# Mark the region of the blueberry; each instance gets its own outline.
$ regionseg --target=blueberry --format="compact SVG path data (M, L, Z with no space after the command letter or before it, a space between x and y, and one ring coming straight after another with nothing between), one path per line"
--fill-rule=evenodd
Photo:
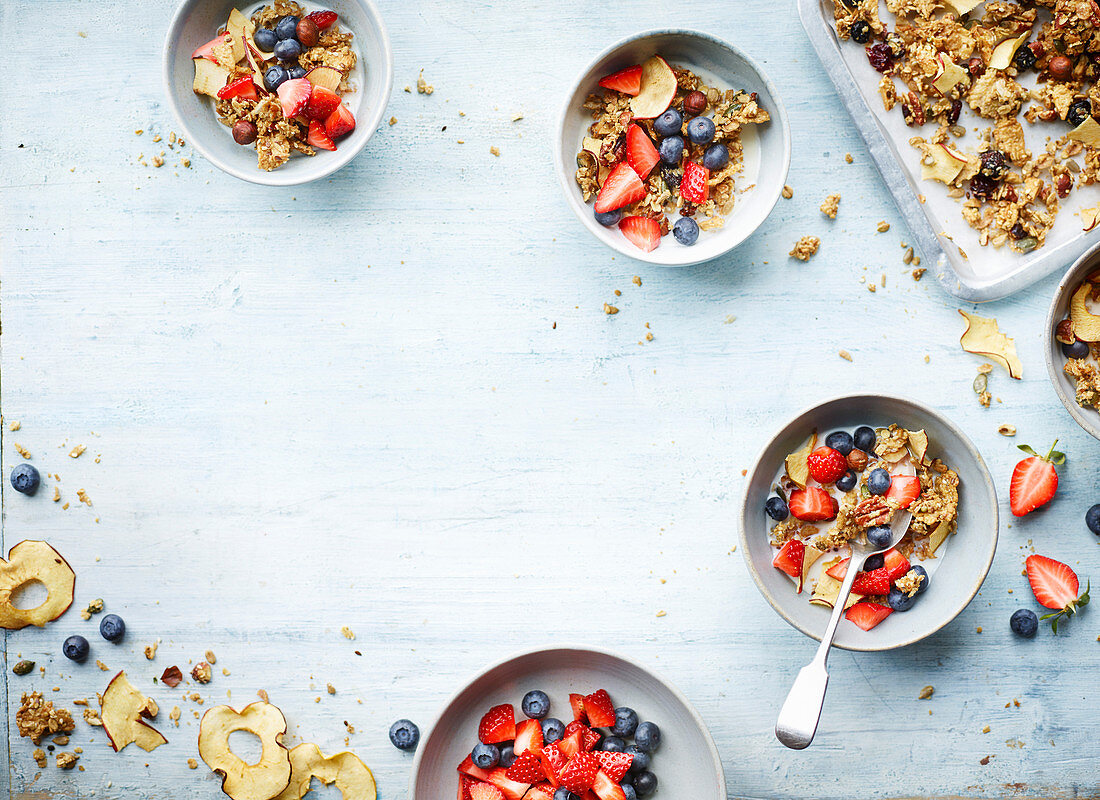
M715 133L715 126L712 120L706 117L696 117L688 122L687 129L688 138L694 143L700 145L707 144L713 140Z
M871 453L877 440L876 432L871 427L865 426L860 426L854 431L853 438L855 447L867 453Z
M777 496L773 496L768 498L765 504L765 510L769 517L778 522L784 521L789 516L789 510L786 502L781 498Z
M13 468L10 477L10 483L15 490L26 495L34 495L40 484L40 475L37 469L33 465L22 463Z
M634 736L636 745L644 751L651 754L659 748L661 741L661 733L659 728L655 723L647 721L638 725Z
M410 751L415 749L419 740L420 732L417 726L409 720L405 719L400 719L391 725L389 732L389 737L392 744L397 748L403 750Z
M1100 504L1096 504L1089 508L1085 516L1086 525L1095 535L1100 535Z
M651 771L643 771L636 775L633 782L634 789L638 798L645 798L654 792L657 788L657 778Z
M121 617L115 614L107 614L102 619L99 627L102 637L108 641L113 642L117 642L122 639L125 633L125 624Z
M1080 359L1089 357L1090 349L1088 344L1079 340L1075 340L1072 344L1062 344L1061 348L1064 356L1068 358Z
M274 52L276 58L283 62L296 60L302 51L301 44L295 39L283 39L276 44Z
M623 783L621 788L622 788L624 794L625 800L637 800L637 794L633 785L629 783Z
M691 246L695 244L699 235L699 226L693 219L686 217L682 217L673 224L673 235L680 244L687 246Z
M296 79L305 77L307 71L303 67L296 65L288 68L288 74L290 79Z
M77 635L73 635L64 640L62 647L63 655L73 661L79 663L84 661L88 656L90 649L89 643L83 636Z
M870 556L868 556L864 563L863 570L869 572L881 568L884 564L884 555L877 553Z
M253 39L258 48L266 52L270 52L274 50L275 45L278 40L276 33L270 29L262 28L256 30L253 34Z
M555 792L553 796L553 800L580 800L580 798L565 787L559 787Z
M633 756L629 772L636 773L646 770L650 765L650 758L649 754L636 744L628 745L625 752Z
M891 544L893 537L890 527L886 526L875 526L866 530L867 541L870 546L879 549L886 548Z
M616 736L623 737L628 737L633 736L637 727L639 721L637 713L632 709L628 707L619 707L614 710L615 720L611 728L611 732Z
M496 746L491 744L478 743L473 749L471 754L471 758L474 764L481 769L489 770L495 767L500 763L501 757L500 749Z
M902 612L910 610L916 601L916 595L911 596L896 587L892 587L887 598L888 605L895 611Z
M855 446L855 443L852 436L847 431L837 431L828 435L825 440L825 445L838 451L843 455L847 456Z
M516 758L513 745L511 744L505 744L500 749L499 765L506 769L511 766L515 762Z
M562 739L565 727L561 720L547 717L541 720L541 725L544 739L544 743L548 744Z
M685 144L683 139L679 134L661 139L658 146L658 152L661 159L665 164L674 166L679 164L683 155Z
M296 38L296 29L299 19L298 17L291 15L287 15L282 17L277 21L274 29L274 33L277 40L282 41Z
M624 752L626 747L625 741L621 738L617 736L606 736L600 743L597 749L606 752Z
M547 715L550 707L550 700L547 694L540 690L532 690L525 694L522 700L521 707L523 712L527 717L535 719L541 719Z
M918 595L926 591L930 583L930 579L924 567L919 565L915 565L910 568L910 572L914 572L922 578L917 591Z
M1019 636L1026 638L1031 638L1036 635L1038 628L1038 618L1036 614L1029 609L1020 609L1013 613L1010 619L1010 627L1013 632Z
M844 492L849 492L855 487L857 480L856 473L850 470L834 483L837 489Z
M622 217L623 213L622 209L617 209L607 212L594 212L594 217L599 224L605 227L612 227L618 224Z
M707 148L703 156L703 166L712 171L716 171L721 169L727 165L729 161L729 151L725 144L717 143Z
M264 80L265 88L270 92L275 92L282 83L289 79L287 68L278 65L274 65L264 72Z
M653 126L654 130L659 136L665 137L669 137L677 135L681 133L682 123L682 115L676 110L670 108L654 120Z
M892 480L890 474L884 468L876 468L868 474L867 487L871 494L876 495L883 495L889 490Z

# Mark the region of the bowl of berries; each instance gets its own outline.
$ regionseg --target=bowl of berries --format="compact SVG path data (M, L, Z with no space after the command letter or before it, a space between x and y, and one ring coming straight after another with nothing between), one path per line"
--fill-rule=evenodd
M409 800L430 800L454 794L461 800L629 800L662 796L661 780L676 781L663 792L706 800L725 800L725 779L718 752L701 718L683 695L666 681L625 657L586 647L560 646L525 652L488 667L451 698L416 752L410 780ZM675 765L667 778L662 777L662 764Z
M1064 406L1077 423L1093 437L1100 439L1100 312L1100 264L1100 243L1081 256L1066 273L1055 292L1047 317L1046 365L1055 391Z
M626 256L656 264L684 266L714 259L738 246L764 222L780 196L790 163L791 139L786 113L770 80L748 56L727 42L705 33L685 30L661 30L638 33L604 50L584 71L561 109L553 143L557 170L568 203L586 228L601 241Z
M382 20L371 0L340 0L325 6L291 0L265 0L245 5L222 0L183 0L171 22L164 47L163 74L167 97L188 142L221 170L244 180L265 185L297 185L327 176L349 163L364 147L382 120L392 86L392 52Z
M742 507L741 542L746 563L763 596L787 622L810 637L820 639L836 603L854 544L879 550L868 556L855 580L833 643L849 650L876 651L905 646L933 634L962 612L979 590L993 561L998 535L998 509L995 489L983 459L964 433L942 415L914 401L879 393L835 398L799 413L766 445L749 476ZM912 516L900 541L892 545L891 521L906 510Z

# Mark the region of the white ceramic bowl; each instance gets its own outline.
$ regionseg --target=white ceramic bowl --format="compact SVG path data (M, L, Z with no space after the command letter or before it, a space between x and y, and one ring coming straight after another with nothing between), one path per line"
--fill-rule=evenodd
M562 107L554 140L555 165L567 202L583 224L597 239L624 255L650 263L671 266L685 266L715 259L741 244L763 223L779 198L788 173L791 150L791 138L787 115L774 86L755 62L731 44L703 32L664 29L639 33L612 45L587 66ZM716 81L717 88L741 89L757 93L760 105L771 115L770 123L744 126L745 171L735 179L738 190L751 186L752 190L737 194L736 206L721 230L701 231L695 246L680 245L671 234L663 237L659 246L648 254L637 248L615 227L606 228L596 223L592 205L584 203L574 177L577 169L576 156L592 119L582 106L587 96L597 90L600 78L655 55L662 55L673 65L688 68Z
M293 155L287 163L270 173L259 169L254 147L235 144L230 129L218 122L209 97L195 95L192 89L194 74L191 53L216 35L217 29L225 23L231 10L236 7L249 16L265 3L227 0L184 0L178 8L169 27L163 51L163 78L168 101L183 131L183 138L210 161L229 174L252 183L274 186L296 185L323 178L349 163L364 147L381 122L391 92L393 71L393 56L383 22L372 0L335 0L325 5L305 4L310 11L328 7L338 13L340 26L354 34L353 46L358 54L357 74L352 76L358 90L343 97L356 119L356 130L337 141L335 152L319 150L314 157Z
M948 539L927 589L910 611L891 614L884 622L867 632L842 619L836 635L835 645L848 650L879 651L910 645L941 629L963 611L979 590L993 561L998 537L998 509L996 492L983 458L963 432L942 415L912 400L878 394L838 397L800 412L777 433L762 450L747 480L741 515L741 546L748 568L764 597L789 624L809 636L820 641L832 610L809 603L806 593L799 595L787 576L772 566L774 551L768 538L773 521L765 514L764 505L784 458L800 446L815 427L821 436L838 429L852 431L861 424L881 428L893 422L911 430L925 429L929 437L929 457L940 457L960 478L958 531Z
M1088 275L1100 269L1100 243L1081 256L1071 267L1062 279L1055 293L1047 316L1045 336L1047 343L1045 355L1049 375L1057 395L1070 414L1081 427L1095 438L1100 439L1100 414L1095 408L1082 408L1075 400L1075 383L1062 371L1067 360L1054 336L1056 325L1069 316L1069 306L1073 294Z
M662 729L661 747L654 753L652 770L659 778L657 796L692 798L696 800L726 800L726 788L721 760L708 730L686 698L669 683L628 658L598 649L565 645L527 651L492 665L482 671L448 701L430 732L422 739L413 762L409 788L409 800L436 800L456 794L458 777L457 768L477 742L478 721L491 706L509 702L516 708L518 719L524 718L519 709L523 694L536 688L546 692L552 701L549 715L568 723L572 718L567 693L589 693L606 688L616 706L625 705L636 710L641 721L652 720ZM668 782L662 791L660 780Z

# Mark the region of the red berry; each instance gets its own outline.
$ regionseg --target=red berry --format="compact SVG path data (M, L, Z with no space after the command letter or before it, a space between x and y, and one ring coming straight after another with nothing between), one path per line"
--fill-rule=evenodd
M325 30L337 20L338 16L336 12L329 10L323 10L310 13L306 18L311 19L317 26L321 30Z
M810 476L819 483L825 485L833 483L843 476L848 470L847 460L843 454L832 448L823 446L815 449L807 458Z

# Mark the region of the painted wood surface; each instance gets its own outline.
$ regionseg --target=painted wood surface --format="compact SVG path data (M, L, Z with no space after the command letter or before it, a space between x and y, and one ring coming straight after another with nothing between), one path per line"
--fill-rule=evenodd
M158 169L146 165L173 128L160 83L160 44L173 4L12 0L2 6L10 78L0 85L3 296L2 413L3 474L19 461L17 442L44 473L59 474L62 502L3 491L3 545L34 537L52 541L78 571L77 606L99 597L130 626L123 645L107 645L72 611L51 626L6 635L7 662L32 657L47 673L19 679L5 669L8 712L28 687L65 702L103 690L111 673L67 664L58 651L65 635L84 631L109 670L124 668L159 701L168 744L153 753L111 751L101 731L78 726L84 773L37 769L7 712L13 796L218 798L218 783L204 768L189 770L200 707L151 681L164 667L218 654L205 702L247 703L263 688L286 713L294 736L334 750L355 726L349 745L375 769L383 799L405 797L410 758L388 745L388 723L406 715L426 728L445 699L482 665L523 647L567 639L619 649L671 678L701 710L724 758L731 798L1095 796L1097 611L1089 609L1059 636L1019 642L1007 631L1010 612L1032 602L1020 569L1029 544L1100 581L1100 555L1081 518L1097 497L1096 445L1058 405L1042 364L1042 321L1057 278L985 308L1016 341L1026 370L1020 383L993 374L994 408L980 409L970 386L980 359L960 351L958 305L928 277L915 284L900 259L907 234L802 34L791 3L631 2L628 12L586 3L381 2L397 57L393 117L350 167L318 185L272 191L231 180L185 147ZM945 631L914 647L882 655L837 653L821 734L808 752L786 752L770 732L783 694L814 646L770 611L734 548L742 474L771 431L792 412L824 397L862 388L907 394L936 406L969 431L996 475L1004 514L1000 552L980 597ZM782 92L793 128L792 200L783 200L758 234L730 256L700 268L665 271L617 257L591 240L560 198L548 146L558 102L593 53L634 30L671 25L695 26L731 39L761 61ZM1057 436L1069 456L1058 498L1047 511L1016 523L1007 512L1007 479L1021 441L1044 447ZM800 234L822 236L821 253L806 265L786 257ZM661 765L662 798L675 800L675 765ZM829 192L843 194L835 223L817 210ZM435 94L404 93L422 67ZM184 709L178 730L163 717L174 704ZM996 434L1001 422L1020 429L1015 441ZM145 661L141 648L160 639L155 661ZM874 295L861 281L888 278Z

